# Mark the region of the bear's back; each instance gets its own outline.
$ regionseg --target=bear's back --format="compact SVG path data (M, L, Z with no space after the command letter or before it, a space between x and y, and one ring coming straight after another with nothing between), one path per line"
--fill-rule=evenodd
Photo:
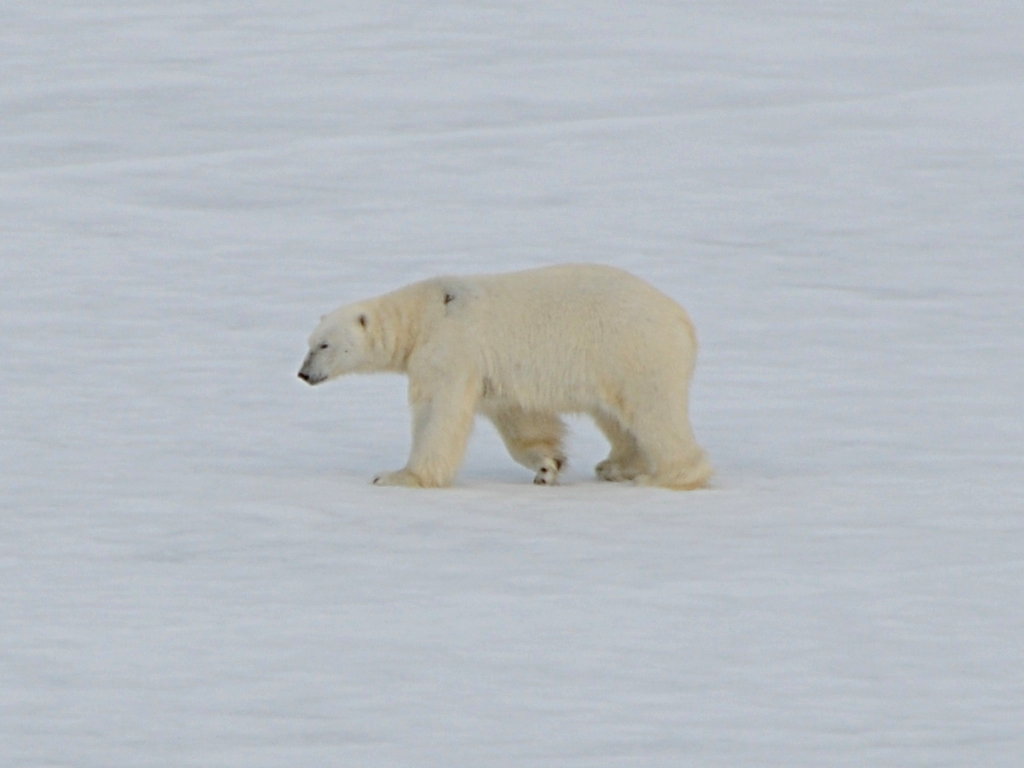
M670 322L674 319L688 324L685 312L675 301L636 276L617 268L590 264L567 264L508 273L461 278L468 288L465 302L474 322L489 325L503 323L536 328L539 334L546 328L572 329L578 334L601 333L605 341L626 323Z

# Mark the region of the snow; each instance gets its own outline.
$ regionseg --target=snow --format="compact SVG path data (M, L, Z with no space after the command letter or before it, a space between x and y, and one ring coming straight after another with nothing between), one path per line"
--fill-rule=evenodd
M1024 253L1024 6L1008 0L911 2L523 3L184 2L46 1L0 8L0 284L0 435L0 764L23 767L196 766L1017 766L1024 749L1024 418ZM312 391L295 378L309 329L333 306L439 272L492 271L577 260L613 263L646 277L689 307L703 340L693 407L696 428L718 469L714 489L684 494L596 483L589 471L606 449L589 423L576 421L565 484L539 489L480 423L457 488L427 493L370 487L373 472L402 465L409 440L402 379L360 376Z

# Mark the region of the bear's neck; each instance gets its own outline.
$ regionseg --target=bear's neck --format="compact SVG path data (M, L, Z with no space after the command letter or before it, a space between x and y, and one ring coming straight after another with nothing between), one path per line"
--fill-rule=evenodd
M423 309L420 305L420 296L410 291L400 290L380 297L377 315L377 337L383 365L383 370L400 373L407 373L410 356L417 347L422 330Z

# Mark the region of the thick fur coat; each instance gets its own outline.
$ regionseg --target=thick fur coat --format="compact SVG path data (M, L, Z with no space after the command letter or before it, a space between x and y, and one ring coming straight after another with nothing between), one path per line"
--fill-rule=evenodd
M553 484L566 461L563 447L565 428L559 413L587 413L612 443L610 455L595 468L599 478L686 489L704 486L712 470L693 435L688 414L688 389L693 374L697 345L693 327L685 311L673 300L628 272L599 265L565 265L504 274L433 278L384 295L342 307L325 316L309 338L309 351L298 376L313 385L348 373L389 371L407 374L413 419L412 451L405 468L377 475L375 484L427 487L449 486L461 464L476 413L492 419L513 458L536 473L535 483Z

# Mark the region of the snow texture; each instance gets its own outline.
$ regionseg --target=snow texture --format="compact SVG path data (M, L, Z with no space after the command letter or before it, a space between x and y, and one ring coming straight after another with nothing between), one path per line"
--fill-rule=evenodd
M1024 750L1024 181L1024 6L1016 0L639 2L437 3L43 0L0 8L0 356L0 764L13 767L532 766L1018 766ZM703 340L692 410L697 431L718 469L714 489L686 494L597 483L589 470L606 449L593 427L576 420L565 484L538 488L481 423L457 488L433 493L371 487L371 476L404 462L410 433L400 377L356 377L313 391L295 378L308 332L324 310L436 273L494 271L568 261L608 262L646 277L689 308Z

